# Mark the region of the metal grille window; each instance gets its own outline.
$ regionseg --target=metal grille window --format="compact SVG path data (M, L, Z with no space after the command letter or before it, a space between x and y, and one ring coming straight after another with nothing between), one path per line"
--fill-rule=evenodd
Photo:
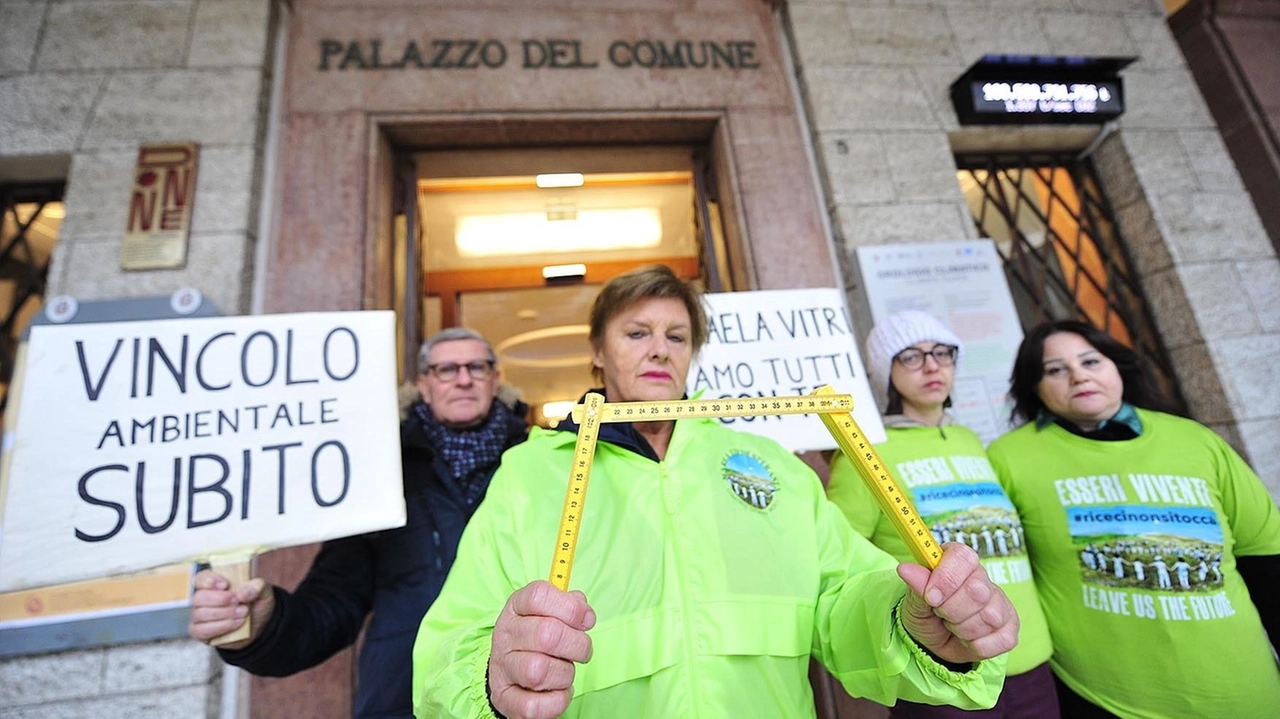
M1140 287L1134 278L1120 233L1091 163L1071 155L957 155L958 178L980 234L996 242L1023 326L1028 329L1044 320L1077 319L1091 323L1140 354L1157 386L1178 411L1185 407L1168 356L1156 331Z
M12 377L20 336L32 318L42 308L50 259L64 213L62 184L8 186L0 185L0 416L7 405L9 385Z

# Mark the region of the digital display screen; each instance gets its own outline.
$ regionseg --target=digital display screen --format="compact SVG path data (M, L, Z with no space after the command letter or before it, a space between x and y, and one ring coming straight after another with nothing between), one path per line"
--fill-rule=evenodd
M985 55L951 84L950 93L960 124L1101 124L1118 117L1124 112L1123 81L1118 72L1135 59L1127 57L1073 57L1006 55Z
M1121 94L1118 81L1092 82L975 81L971 82L974 111L981 114L1064 114L1117 116L1122 110Z

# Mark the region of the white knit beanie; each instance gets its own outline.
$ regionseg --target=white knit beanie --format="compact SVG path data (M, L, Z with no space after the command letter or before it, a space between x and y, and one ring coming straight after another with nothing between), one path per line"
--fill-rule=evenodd
M887 407L887 393L890 383L892 361L897 354L916 343L930 341L958 347L957 360L964 350L962 340L933 315L917 310L906 310L891 315L875 325L866 340L867 367L874 395L881 408Z

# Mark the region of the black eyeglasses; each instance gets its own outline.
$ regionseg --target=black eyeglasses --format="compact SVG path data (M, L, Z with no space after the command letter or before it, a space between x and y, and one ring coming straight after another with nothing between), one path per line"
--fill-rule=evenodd
M445 382L450 382L456 380L461 370L465 368L472 380L483 380L488 378L494 369L495 364L491 359L473 361L463 364L452 362L446 362L427 365L427 371L433 374L438 379Z
M917 370L924 366L926 356L932 356L939 367L948 367L954 365L958 352L958 348L950 345L938 344L927 352L916 348L909 348L896 355L893 359L898 362L907 370Z

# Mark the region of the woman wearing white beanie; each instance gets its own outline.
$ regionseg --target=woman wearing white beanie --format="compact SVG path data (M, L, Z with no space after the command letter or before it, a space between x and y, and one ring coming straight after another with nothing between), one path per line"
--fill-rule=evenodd
M939 320L926 312L910 310L893 314L875 326L866 341L867 364L873 390L884 409L887 440L876 448L903 491L909 494L940 545L954 541L976 551L989 575L1011 598L1020 616L1019 644L1010 654L1006 684L997 705L988 711L972 711L899 702L891 711L893 719L995 717L1002 719L1055 719L1060 716L1054 683L1048 663L1052 645L1030 570L1019 516L999 484L980 439L970 430L955 423L949 412L956 365L963 352L963 342ZM840 508L855 529L901 561L913 561L908 550L847 457L840 453L833 462L827 496Z

